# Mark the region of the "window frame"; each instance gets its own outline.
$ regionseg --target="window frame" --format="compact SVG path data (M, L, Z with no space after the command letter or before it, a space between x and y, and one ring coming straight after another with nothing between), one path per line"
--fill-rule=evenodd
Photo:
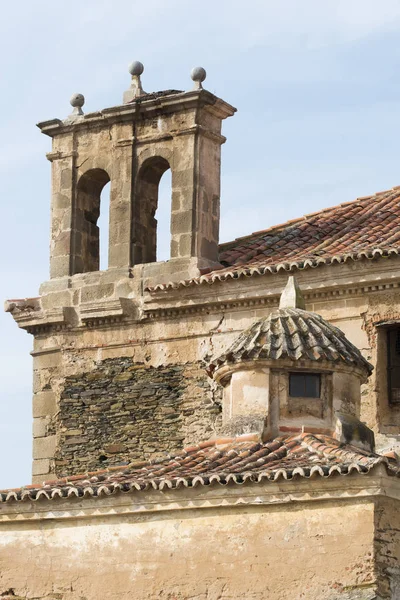
M393 358L391 350L391 335L395 331L399 337L400 335L400 324L396 326L388 327L386 331L386 364L387 386L387 390L388 402L389 406L394 407L400 407L400 400L393 400L392 371L396 368L400 368L400 365L393 365Z
M322 384L321 377L321 373L303 371L290 371L289 374L288 390L288 394L289 398L302 398L312 400L321 400ZM292 376L304 376L304 395L292 394ZM306 382L306 377L312 377L317 379L318 383L318 395L306 395L306 391L307 387Z

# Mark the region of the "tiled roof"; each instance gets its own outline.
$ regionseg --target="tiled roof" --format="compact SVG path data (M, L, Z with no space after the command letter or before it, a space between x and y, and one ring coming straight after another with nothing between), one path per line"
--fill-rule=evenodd
M337 474L346 475L352 472L368 474L377 464L386 464L389 474L398 475L398 470L388 458L361 450L353 446L341 444L332 437L322 434L300 433L280 437L265 443L259 442L257 434L249 434L235 438L225 438L208 441L186 449L177 454L161 459L70 477L13 490L0 491L0 502L78 497L97 497L120 492L131 493L148 490L158 490L232 483L241 484L247 481L262 484L282 479L287 480L296 476L307 478L315 475L325 477Z
M357 348L349 341L341 330L326 321L318 314L296 308L282 308L257 321L245 331L241 333L229 348L221 355L211 361L208 368L210 372L227 363L237 363L241 361L263 359L268 360L283 359L287 358L296 361L302 359L308 359L314 361L324 361L341 362L359 367L369 374L372 372L372 367Z
M400 186L390 190L325 209L220 245L220 261L224 268L205 274L197 278L176 283L171 282L158 285L152 289L158 290L196 284L207 283L257 274L261 275L268 272L289 271L365 258L372 259L376 257L398 255L400 251Z

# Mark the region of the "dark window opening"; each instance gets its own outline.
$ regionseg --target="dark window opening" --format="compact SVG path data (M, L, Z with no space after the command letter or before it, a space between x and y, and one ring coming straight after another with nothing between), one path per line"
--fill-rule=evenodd
M320 374L306 373L289 373L289 394L291 397L314 398L320 398L320 391L321 383Z
M100 198L103 189L110 180L108 175L103 169L91 169L83 174L78 181L76 203L73 218L73 234L72 255L71 274L99 271L100 266L100 230L99 226L100 206ZM109 209L103 210L107 222ZM108 224L104 226L108 229Z
M393 405L400 405L400 327L389 329L387 333L387 349L388 357L387 355L388 373L388 389L389 403Z
M133 264L149 263L170 258L170 252L169 248L171 241L170 227L171 211L171 197L172 193L171 182L171 176L163 177L164 173L170 169L169 163L163 157L151 157L144 162L138 174L137 181L136 198L133 209L133 223L132 250ZM158 229L158 220L163 224ZM158 244L158 236L162 241L161 245ZM158 198L162 196L160 204ZM161 177L163 180L160 186Z

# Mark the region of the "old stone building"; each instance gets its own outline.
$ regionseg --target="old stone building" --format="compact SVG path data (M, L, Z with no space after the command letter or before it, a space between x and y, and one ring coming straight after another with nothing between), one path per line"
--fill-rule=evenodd
M400 221L400 187L337 206L219 245L221 122L237 110L203 88L205 69L192 70L193 90L145 93L141 84L142 64L131 64L132 82L120 105L84 115L84 96L73 95L71 116L39 123L41 131L52 138L52 174L50 280L41 285L39 297L5 303L18 325L33 335L33 485L0 493L0 597L70 600L115 599L165 600L296 599L363 600L400 598L400 482L396 449L400 443ZM160 178L170 168L172 177L170 260L157 263L157 209ZM101 191L110 181L109 268L99 271L99 221Z

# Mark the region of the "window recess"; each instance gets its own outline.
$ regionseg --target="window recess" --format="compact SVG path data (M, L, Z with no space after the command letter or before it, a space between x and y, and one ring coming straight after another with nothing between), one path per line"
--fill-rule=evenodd
M387 354L388 376L387 378L388 382L388 397L390 405L396 405L400 406L400 327L392 328L387 331Z
M290 397L305 398L320 398L321 382L320 374L310 373L289 373L289 393Z

